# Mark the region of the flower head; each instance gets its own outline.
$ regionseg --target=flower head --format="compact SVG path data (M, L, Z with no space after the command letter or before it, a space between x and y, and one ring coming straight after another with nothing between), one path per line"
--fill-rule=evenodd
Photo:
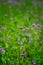
M33 59L32 61L32 65L36 65L35 61Z
M0 53L4 54L5 52L6 51L2 48L0 48Z
M25 28L25 30L30 30L30 28Z
M36 26L35 22L34 24L33 22L32 26Z
M26 55L26 53L21 54L22 57L25 57Z

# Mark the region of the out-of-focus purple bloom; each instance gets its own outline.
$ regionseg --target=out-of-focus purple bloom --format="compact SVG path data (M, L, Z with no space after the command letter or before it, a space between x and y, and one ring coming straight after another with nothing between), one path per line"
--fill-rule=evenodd
M34 6L38 6L38 2L34 2Z
M43 6L43 1L41 1L41 5Z
M14 1L13 4L16 5L22 5L24 3Z
M33 22L32 26L36 26L35 22L34 24Z
M2 48L0 48L0 53L4 54L5 52L6 51Z
M2 27L2 30L6 30L6 27Z
M38 22L39 20L40 19L36 19L35 22Z
M39 17L43 20L43 16Z
M11 37L9 35L7 40L10 41L11 39Z
M38 24L37 27L39 28L41 25L42 24Z
M6 30L6 27L1 27L0 30Z
M32 61L32 65L36 65L35 61L33 59Z
M38 32L42 32L40 30L41 24L37 24L36 29L37 27Z
M24 29L24 27L22 26L18 27L21 29Z
M25 30L30 30L30 28L25 28Z
M28 54L24 53L22 54L19 55L23 57L24 57Z
M8 3L12 3L12 0L8 0Z
M1 28L0 28L1 31L3 29Z
M29 40L29 43L32 43L32 40Z

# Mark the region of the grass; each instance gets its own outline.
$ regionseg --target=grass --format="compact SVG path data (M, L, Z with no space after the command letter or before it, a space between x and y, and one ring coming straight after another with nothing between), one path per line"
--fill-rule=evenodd
M34 65L35 62L36 64L37 65L43 65L43 19L41 17L43 14L43 9L41 5L40 4L37 6L36 6L32 3L34 3L34 1L30 2L31 1L27 2L29 1L25 1L25 4L19 6L18 4L18 6L13 4L5 3L4 4L0 3L0 48L3 48L5 51L4 55L3 53L2 55L0 51L0 65ZM33 64L32 62L33 60ZM33 25L34 24L36 25Z

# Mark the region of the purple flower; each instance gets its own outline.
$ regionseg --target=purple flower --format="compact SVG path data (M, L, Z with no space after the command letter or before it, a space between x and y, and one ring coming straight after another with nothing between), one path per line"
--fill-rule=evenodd
M32 26L36 26L35 22L34 24L33 22Z
M34 6L38 6L38 2L34 2Z
M22 53L20 56L24 57L28 54L25 53Z
M10 41L11 39L11 37L9 35L7 40Z
M24 29L24 27L22 26L20 26L20 29Z
M0 48L0 53L4 54L5 52L6 51L2 48Z
M25 28L25 30L30 30L30 28Z
M43 16L39 17L43 20Z
M6 30L6 27L2 27L2 30Z
M12 0L8 0L8 3L12 3Z
M29 40L29 43L32 43L32 40Z
M32 65L36 65L35 61L33 59L32 61Z
M43 1L41 1L41 5L43 6Z
M24 3L14 1L13 4L16 5L22 5Z
M40 28L41 24L38 24L37 27Z

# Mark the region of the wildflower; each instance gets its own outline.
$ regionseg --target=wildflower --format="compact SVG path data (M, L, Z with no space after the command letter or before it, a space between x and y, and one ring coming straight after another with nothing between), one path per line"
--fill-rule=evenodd
M37 6L38 6L38 2L34 2L34 5Z
M20 29L24 29L24 27L22 26L20 26Z
M7 40L10 41L11 39L10 35Z
M6 30L6 27L2 27L2 30Z
M32 61L32 65L36 65L35 61L33 59Z
M43 20L43 16L39 17Z
M29 40L29 43L32 43L32 40Z
M5 52L6 51L2 48L0 48L0 53L4 54Z
M12 4L17 5L22 5L24 3L14 1Z
M41 5L43 6L43 1L41 1Z
M37 27L40 28L41 24L38 24Z
M32 26L36 26L36 24L32 24Z
M22 56L23 57L24 57L28 54L24 53L20 55Z
M8 0L8 3L12 3L12 0Z
M30 28L25 28L25 30L30 30Z

